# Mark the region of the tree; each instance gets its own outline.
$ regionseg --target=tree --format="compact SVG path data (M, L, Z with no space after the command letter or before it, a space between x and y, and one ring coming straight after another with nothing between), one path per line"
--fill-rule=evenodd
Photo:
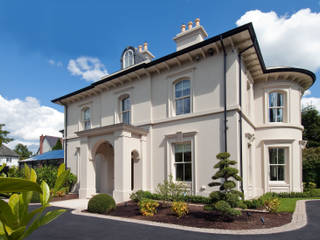
M319 188L320 186L320 147L316 148L308 148L303 150L303 182L307 183L311 182L316 183Z
M215 186L220 186L219 189L221 191L213 191L210 195L210 197L212 204L211 208L220 212L226 216L236 216L242 213L238 210L234 209L235 207L239 207L241 201L239 200L244 197L241 192L234 189L236 186L236 181L241 181L241 177L238 174L238 169L231 167L237 163L237 162L233 160L229 160L230 154L226 152L222 152L216 156L219 161L213 168L219 169L212 178L215 181L208 184L210 187Z
M3 143L7 143L13 140L12 138L8 138L7 136L9 133L9 132L5 130L1 130L3 129L1 128L5 126L5 124L0 124L0 145L1 147Z
M53 146L52 150L60 150L64 148L62 148L62 144L60 140L60 138L56 143L54 147Z
M22 160L28 158L32 155L32 152L29 151L26 145L24 145L20 143L16 145L14 151L19 155L19 159Z
M320 147L320 115L316 108L313 106L309 106L302 109L302 125L304 126L303 139L308 141L307 142L307 148L314 147Z

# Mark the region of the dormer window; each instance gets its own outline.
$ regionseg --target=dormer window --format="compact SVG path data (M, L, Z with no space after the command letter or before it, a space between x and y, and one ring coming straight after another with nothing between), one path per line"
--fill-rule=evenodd
M129 49L124 53L123 58L123 68L126 68L134 64L134 54L133 50Z

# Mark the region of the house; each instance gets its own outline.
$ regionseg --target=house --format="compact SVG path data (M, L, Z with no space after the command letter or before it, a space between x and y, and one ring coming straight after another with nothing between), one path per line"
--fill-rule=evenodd
M40 138L39 144L39 148L37 152L37 154L43 154L43 153L51 151L53 147L57 144L57 141L61 141L62 143L62 138L58 137L45 135L41 135Z
M244 192L245 198L250 199L269 191L280 192L302 192L302 150L306 143L302 140L301 109L301 96L315 81L315 74L305 69L289 67L280 67L266 68L252 24L247 24L210 38L200 24L200 20L196 19L195 24L182 25L181 31L173 38L176 44L176 52L154 60L146 42L143 46L125 48L121 56L121 70L106 76L86 87L51 101L64 106L65 116L65 162L79 178L80 182L79 194L82 199L99 192L112 194L117 202L129 199L130 193L139 189L155 191L157 184L172 175L175 181L183 181L188 185L192 194L207 196L215 189L207 186L214 172L213 167L218 153L226 151L230 153L232 159L237 161L237 167L244 181L237 188Z
M54 151L49 151L42 154L37 155L33 156L30 158L22 160L19 161L20 165L26 164L33 168L35 167L49 165L59 166L60 164L64 162L64 150L52 150Z
M19 155L15 152L13 151L9 148L2 144L0 147L0 166L4 164L5 164L9 167L18 167L19 163Z

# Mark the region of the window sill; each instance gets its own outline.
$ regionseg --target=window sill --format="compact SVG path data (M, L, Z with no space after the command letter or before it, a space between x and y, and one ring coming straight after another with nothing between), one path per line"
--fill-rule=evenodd
M281 186L286 187L290 185L284 181L269 181L269 185L272 186Z

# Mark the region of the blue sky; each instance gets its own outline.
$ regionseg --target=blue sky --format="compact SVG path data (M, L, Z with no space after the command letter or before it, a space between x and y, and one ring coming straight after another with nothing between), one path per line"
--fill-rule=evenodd
M320 0L272 1L239 1L235 0L225 1L117 1L112 2L95 0L41 1L30 0L26 1L0 0L0 111L0 122L5 123L15 141L9 145L13 146L18 142L28 144L33 151L37 148L38 137L41 133L54 135L62 125L62 107L51 103L51 100L90 84L96 76L117 71L120 67L120 55L126 46L131 45L136 47L145 41L149 42L149 50L158 58L175 51L175 44L172 39L180 30L180 25L198 17L210 37L236 27L240 24L253 20L265 60L267 66L282 61L284 65L293 65L308 68L316 73L318 80L307 97L317 104L320 93L319 85L320 55L320 48L315 41L318 36L314 32L319 31L320 11ZM291 33L290 29L276 32L282 39L277 46L275 40L271 43L265 40L270 33L265 29L269 23L276 30L285 20L289 25L294 20L299 23L303 18L301 28L306 29L306 37L300 36L296 41L285 37ZM298 55L297 59L292 60L293 50L301 47L303 41L316 46L311 54ZM283 42L292 40L291 48ZM275 46L284 51L280 56ZM22 125L19 121L25 124L31 123L28 128Z

